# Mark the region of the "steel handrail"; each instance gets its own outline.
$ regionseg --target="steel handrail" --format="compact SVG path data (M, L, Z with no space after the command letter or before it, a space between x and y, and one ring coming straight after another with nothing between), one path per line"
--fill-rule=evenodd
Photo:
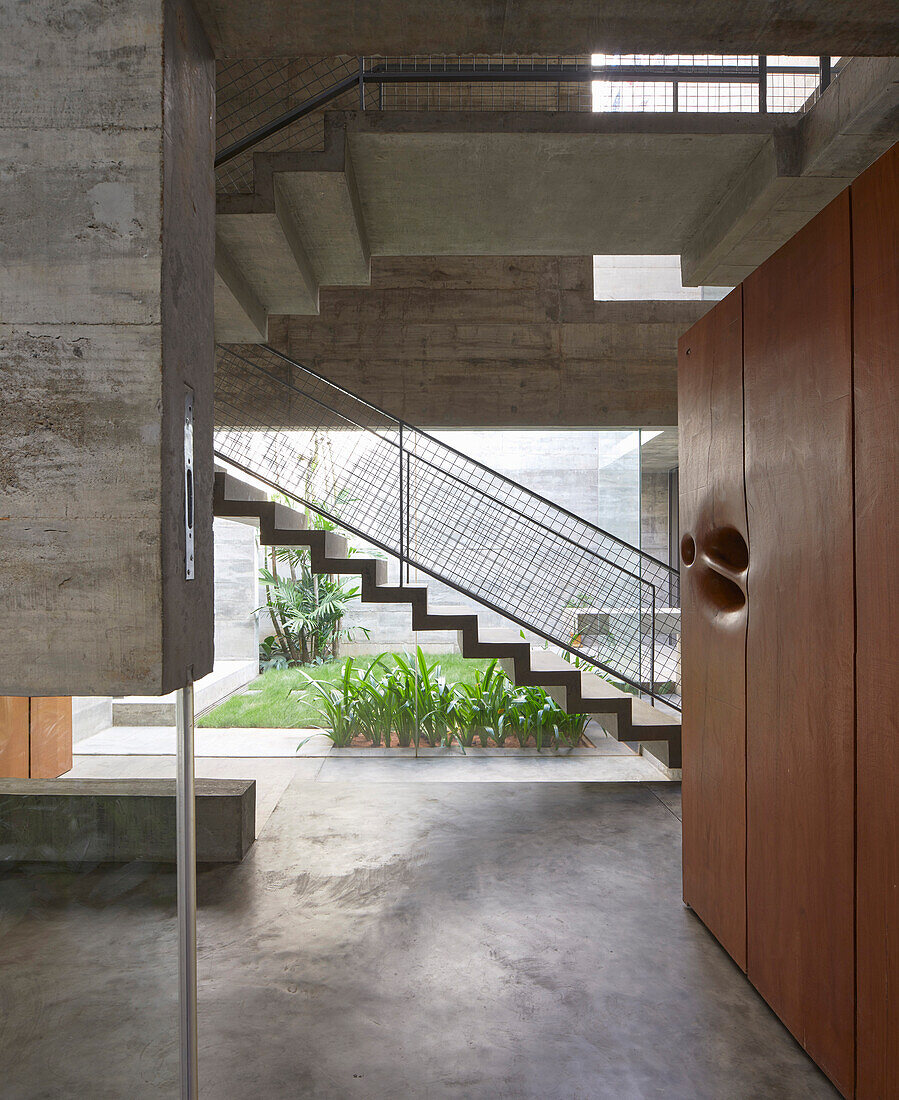
M641 560L646 559L653 568L666 569L671 577L679 578L679 571L667 563L636 547L620 537L603 529L552 500L523 485L416 426L412 425L293 359L267 344L262 344L264 348L296 370L300 370L354 401L365 406L396 425L400 425L431 441L438 447L448 450L463 460L476 466L493 477L565 515L602 538L612 541ZM229 353L254 369L266 374L280 384L291 385L238 353L231 347ZM330 411L337 411L325 403L304 393L304 397L314 401ZM385 437L380 437L387 442L392 442ZM297 387L297 392L304 392Z
M784 65L770 66L765 62L750 66L731 66L615 65L591 66L563 63L551 67L493 68L487 63L470 63L464 68L451 66L406 68L388 63L375 64L366 69L363 58L359 58L359 72L345 77L300 105L285 112L228 146L215 156L214 167L219 167L354 88L360 88L360 96L366 84L449 82L567 83L601 81L655 83L753 83L759 86L759 113L766 113L766 78L769 73L819 75L819 89L823 90L831 81L830 57L821 56L818 65Z

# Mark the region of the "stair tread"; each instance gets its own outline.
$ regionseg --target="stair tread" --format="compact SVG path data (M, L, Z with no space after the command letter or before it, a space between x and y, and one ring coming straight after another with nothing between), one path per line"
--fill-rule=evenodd
M581 673L582 693L586 699L596 699L615 700L633 697L615 686L596 673L587 672L582 669Z
M679 716L665 711L658 707L654 707L640 698L633 697L632 708L632 726L637 727L644 727L648 726L680 728L681 720Z
M487 642L510 642L521 643L526 641L517 629L489 627L481 630L480 635L480 640Z
M269 501L269 494L264 490L251 485L226 471L220 471L224 478L223 495L224 502Z

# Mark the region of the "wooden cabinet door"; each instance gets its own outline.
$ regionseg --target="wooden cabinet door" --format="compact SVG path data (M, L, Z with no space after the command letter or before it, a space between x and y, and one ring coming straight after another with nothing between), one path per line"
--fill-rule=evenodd
M683 868L684 898L741 967L746 968L745 672L747 535L743 471L742 290L738 287L686 333L680 342L678 367L681 549L683 745Z
M0 778L29 778L29 697L9 696L0 696Z
M31 697L30 749L30 778L55 778L72 769L72 699L68 697Z
M854 362L856 484L857 631L857 967L858 1026L857 1095L864 1100L899 1096L899 148L897 144L851 186L854 271Z
M849 195L845 191L743 283L746 493L750 547L747 653L747 975L803 1046L847 1096L854 1086L854 799L855 773L851 286Z

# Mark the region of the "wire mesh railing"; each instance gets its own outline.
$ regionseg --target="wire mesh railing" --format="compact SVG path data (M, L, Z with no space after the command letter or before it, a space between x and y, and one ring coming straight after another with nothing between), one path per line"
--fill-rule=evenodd
M750 55L443 55L432 55L245 60L219 61L217 72L217 188L220 193L250 191L253 184L253 153L322 148L325 108L394 111L574 111L710 113L715 112L797 112L814 101L844 59Z
M407 578L410 568L433 577L641 692L675 705L679 694L679 592L678 571L409 424L372 405L264 345L218 348L215 391L216 455L309 507L398 558Z

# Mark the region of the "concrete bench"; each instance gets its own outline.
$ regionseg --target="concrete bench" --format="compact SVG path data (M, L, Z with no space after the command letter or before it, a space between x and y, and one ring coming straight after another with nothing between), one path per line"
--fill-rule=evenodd
M176 853L175 779L64 779L49 780L0 779L0 867L16 862L65 863L117 863L134 861L175 862ZM240 863L255 840L255 780L200 779L196 781L196 822L198 863Z

